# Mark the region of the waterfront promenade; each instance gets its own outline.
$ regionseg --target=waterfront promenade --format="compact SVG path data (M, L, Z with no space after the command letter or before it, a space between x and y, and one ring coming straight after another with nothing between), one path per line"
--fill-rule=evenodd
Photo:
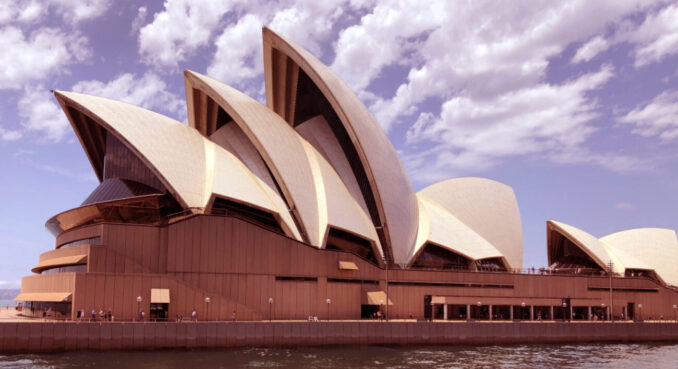
M0 321L0 353L57 352L83 350L135 350L256 347L284 347L342 345L463 345L538 343L633 342L678 342L678 324L670 322L478 322L351 321L309 322L302 321L244 322L90 322L45 322L40 320L20 321L10 319Z

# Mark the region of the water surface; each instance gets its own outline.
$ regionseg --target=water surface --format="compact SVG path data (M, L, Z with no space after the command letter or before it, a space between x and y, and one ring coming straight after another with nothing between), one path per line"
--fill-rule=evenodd
M205 368L425 368L642 368L678 368L678 345L642 344L591 344L587 345L548 345L416 347L412 348L367 346L363 347L300 348L292 349L268 349L258 348L231 350L216 350L129 352L87 352L37 355L0 355L0 368L161 368L165 369L178 368L200 369Z

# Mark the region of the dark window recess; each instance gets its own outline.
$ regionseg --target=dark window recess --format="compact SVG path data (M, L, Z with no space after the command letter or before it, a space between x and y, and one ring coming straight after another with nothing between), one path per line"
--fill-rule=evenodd
M78 264L80 265L75 265L61 266L43 270L40 274L53 274L57 273L74 272L86 272L87 270L87 265L85 264Z
M622 292L629 292L650 293L659 293L658 289L650 288L628 288L616 287L612 289L614 290L612 291ZM609 291L609 287L588 287L589 292L590 291Z
M229 114L225 112L225 110L220 106L219 105L218 110L216 124L216 130L224 126L230 122L234 122L233 121Z
M488 259L476 260L476 267L478 271L482 271L501 272L506 271L506 268L503 262L500 258L486 258Z
M327 278L327 282L330 283L339 283L360 284L378 284L378 280L368 280L352 279L332 278Z
M104 179L112 179L114 178L125 179L145 185L153 189L160 193L166 192L165 188L162 183L141 159L112 134L106 133L106 148L104 160Z
M469 270L469 259L463 256L433 244L425 244L423 251L420 253L412 267L417 268L449 269L465 270Z
M475 288L493 288L508 289L512 289L515 287L510 284L486 284L464 283L433 282L426 282L404 281L390 281L389 284L392 285L410 286L431 287L452 287Z
M317 282L317 277L306 277L286 276L277 276L275 277L276 281L287 281L306 282Z
M349 163L360 188L362 195L365 200L372 221L375 226L380 226L382 222L379 217L376 202L365 170L356 149L352 143L349 135L329 102L318 88L303 70L299 69L299 73L296 96L296 104L294 110L294 126L302 123L317 115L322 115L340 144L342 149ZM381 244L384 245L384 252L390 252L383 239ZM387 256L388 261L392 259L389 254Z
M58 246L57 248L65 248L80 245L99 245L101 241L101 239L98 235L94 237L88 238L72 241Z
M269 230L280 234L284 234L278 222L272 214L240 203L221 198L215 198L212 210L212 214L220 214L227 215L242 219L250 222Z
M359 256L377 265L377 262L370 242L362 238L341 230L330 228L326 244L326 249L333 250L342 250Z
M551 257L552 263L550 267L553 269L564 270L571 270L576 271L580 274L594 274L599 273L602 269L583 251L574 243L559 233L556 233L551 236L553 247L550 248L551 252Z
M81 205L82 206L98 203L144 196L155 195L161 196L163 193L156 189L143 184L131 180L115 178L107 178L93 191Z

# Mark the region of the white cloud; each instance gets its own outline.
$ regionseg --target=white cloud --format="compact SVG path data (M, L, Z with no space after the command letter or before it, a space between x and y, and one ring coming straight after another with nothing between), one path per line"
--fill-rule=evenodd
M76 33L69 34L53 28L41 28L26 36L21 29L10 26L0 28L0 50L4 50L0 54L0 89L18 89L28 82L41 80L50 75L62 73L65 66L73 63L82 61L88 57L89 51L86 45L86 39Z
M670 55L674 55L678 53L678 5L673 5L662 9L655 13L652 13L647 16L641 25L629 32L622 32L617 36L620 41L628 41L636 44L635 55L635 67L641 67L651 63L660 61Z
M47 140L57 142L61 140L68 131L69 124L64 114L60 108L55 102L54 98L50 91L42 86L25 87L24 94L19 101L18 106L22 126L29 131L35 131L44 133Z
M262 74L263 70L263 59L261 39L261 30L263 22L257 15L249 14L240 19L237 23L224 29L223 33L215 40L216 51L210 65L207 69L207 74L214 78L229 84L237 84Z
M587 42L579 48L574 56L571 61L573 63L588 62L596 56L610 47L610 42L601 36L596 36Z
M147 64L175 68L198 48L207 44L213 31L218 25L220 20L231 8L231 1L227 0L194 1L186 0L166 0L163 11L155 14L152 22L141 29L138 37L139 47L139 52Z
M51 11L61 17L65 23L74 25L80 22L93 19L102 15L110 6L110 0L18 0L14 1L5 1L0 4L0 24L13 23L34 23L44 19Z
M678 138L678 90L667 90L656 96L652 100L645 104L640 105L618 119L619 122L635 126L632 132L639 135L646 137L658 136L662 139L668 141Z
M382 7L396 8L397 2L380 3L371 14L362 18L361 23L342 32L342 38L354 32L362 37L352 37L351 47L337 47L337 61L334 65L354 87L377 88L371 85L385 68L404 62L410 67L406 80L397 89L393 97L376 100L370 107L384 128L388 129L395 120L416 112L419 104L431 97L448 97L462 94L474 98L487 98L538 84L544 79L549 60L563 51L573 42L581 42L601 33L607 25L641 9L642 1L599 1L593 2L582 0L565 3L548 1L516 2L498 11L494 1L452 2L440 0L428 2L427 6L436 10L420 21L413 13L374 13ZM403 23L389 28L389 19L404 18ZM357 65L349 73L341 71L340 65ZM380 15L379 22L369 22L371 15ZM383 59L377 62L367 61L373 55ZM420 27L409 28L408 21ZM437 25L429 29L427 25Z
M105 82L96 80L86 81L81 81L74 85L72 89L74 91L112 99L125 102L153 110L169 113L177 117L184 113L185 116L185 103L183 97L179 97L168 91L166 83L157 75L148 71L140 78L133 74L129 73L121 74L111 81Z
M596 104L587 99L586 94L604 85L613 75L612 66L603 66L599 72L584 75L575 80L560 85L540 84L484 99L467 96L456 96L443 103L441 113L437 118L430 113L422 113L417 121L408 131L407 138L410 147L421 145L428 147L427 152L417 155L428 165L410 168L418 173L414 178L432 179L453 169L485 169L496 164L500 158L528 154L547 155L552 161L567 162L589 162L605 166L605 161L596 159L590 154L583 156L581 146L596 129L588 124L596 115ZM615 162L610 164L621 168L623 163Z
M147 7L145 6L140 6L137 11L137 15L133 21L132 22L131 27L130 34L134 34L140 30L143 25L146 21L147 15Z
M619 203L615 204L615 208L621 210L626 210L634 208L632 207L634 206L630 203L626 202L617 202Z
M22 136L21 132L13 130L7 130L1 127L0 128L0 140L5 141L13 141L18 140Z

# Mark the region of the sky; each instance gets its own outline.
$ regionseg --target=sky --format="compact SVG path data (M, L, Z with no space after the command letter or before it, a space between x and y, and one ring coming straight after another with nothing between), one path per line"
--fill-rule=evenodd
M249 0L174 0L145 2L101 0L0 0L0 259L0 287L15 287L37 262L39 254L54 248L54 239L44 228L45 221L55 214L78 206L98 184L90 163L49 89L76 91L126 101L186 122L183 70L190 69L225 82L265 102L261 29L264 25L302 45L331 67L359 96L386 131L406 167L416 191L445 178L480 175L513 187L521 210L525 267L547 265L545 220L553 219L573 225L599 237L624 229L647 227L678 228L678 3L646 0L500 1L287 0L276 2Z

